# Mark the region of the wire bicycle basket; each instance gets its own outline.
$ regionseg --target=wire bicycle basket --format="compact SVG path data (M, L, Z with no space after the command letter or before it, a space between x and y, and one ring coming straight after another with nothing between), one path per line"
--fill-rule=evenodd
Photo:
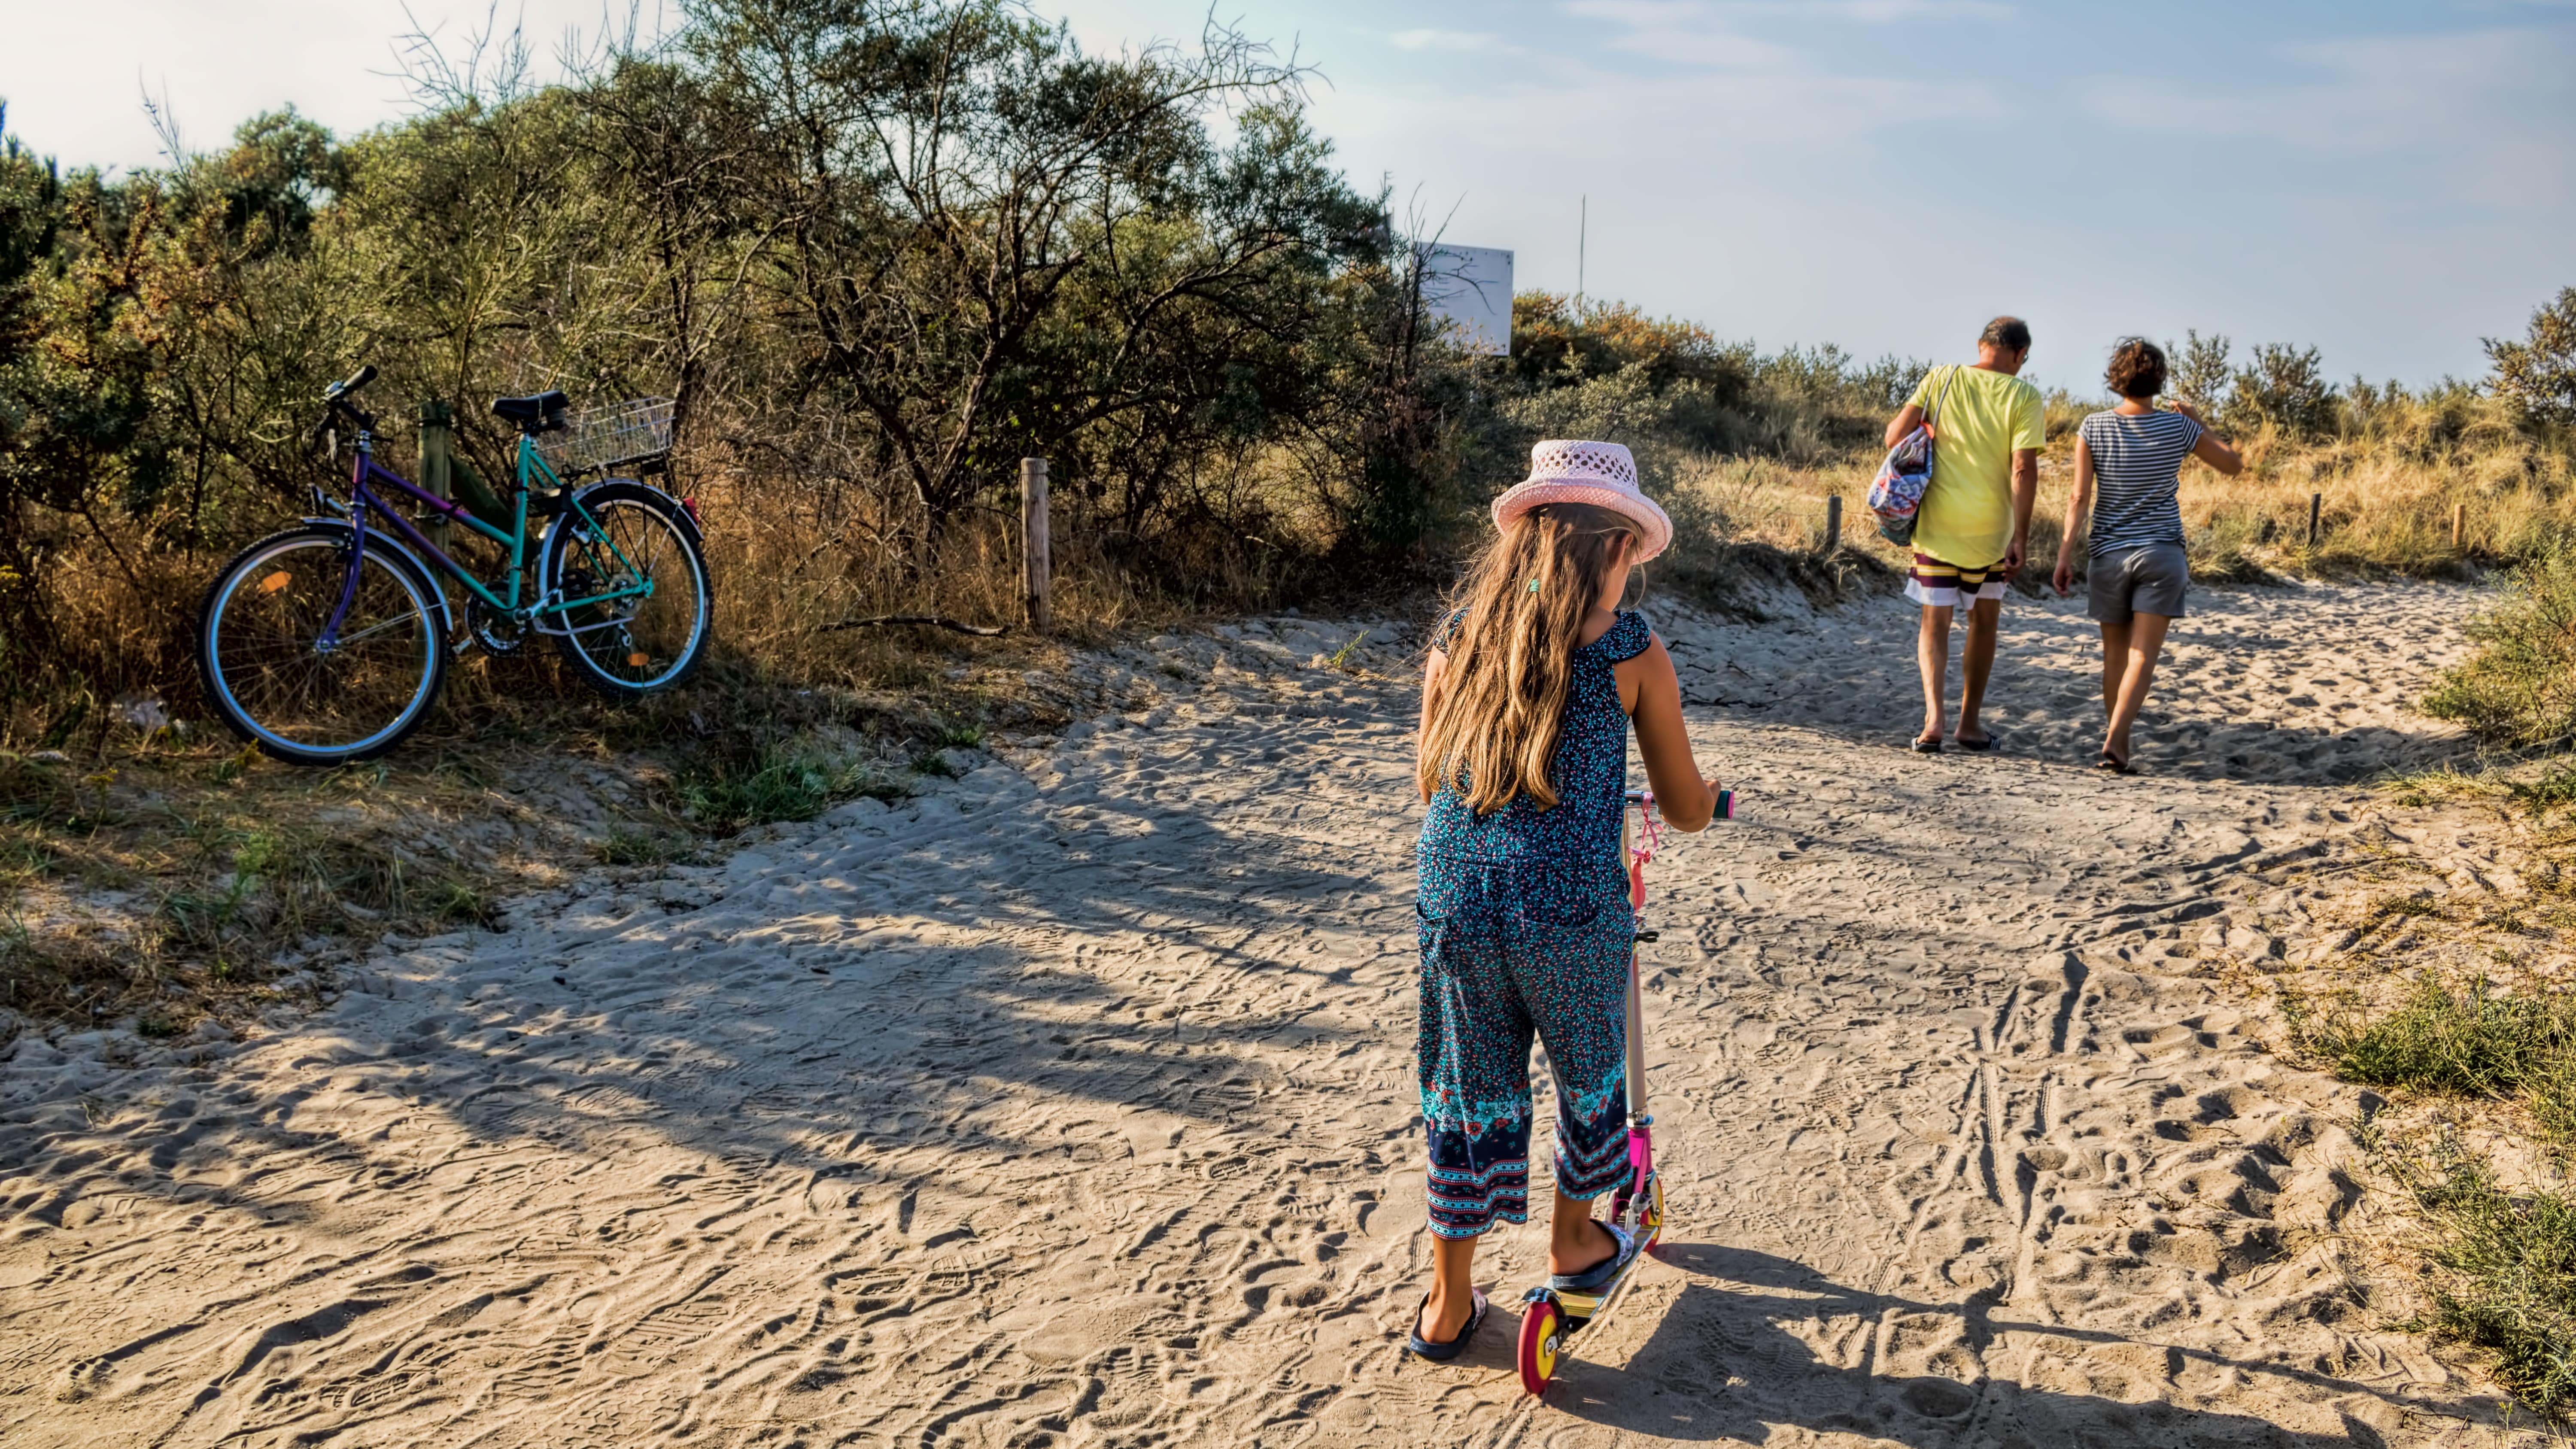
M674 400L661 397L648 397L578 410L568 415L562 432L540 436L536 444L541 455L559 476L566 477L636 464L657 463L666 460L671 449L674 415Z

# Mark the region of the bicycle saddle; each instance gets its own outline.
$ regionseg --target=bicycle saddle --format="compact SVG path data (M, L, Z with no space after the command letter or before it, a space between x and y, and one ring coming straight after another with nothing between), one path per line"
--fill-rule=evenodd
M490 411L496 416L521 426L547 430L560 425L560 415L569 401L561 391L549 391L529 396L496 398Z

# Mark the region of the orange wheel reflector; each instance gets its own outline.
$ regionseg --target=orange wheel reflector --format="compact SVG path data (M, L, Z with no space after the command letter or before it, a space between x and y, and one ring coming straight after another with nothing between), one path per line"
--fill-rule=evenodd
M648 666L651 662L649 655L642 652L631 652L627 659L628 666L640 668Z
M280 570L264 578L258 586L263 593L273 594L287 588L292 581L288 572Z

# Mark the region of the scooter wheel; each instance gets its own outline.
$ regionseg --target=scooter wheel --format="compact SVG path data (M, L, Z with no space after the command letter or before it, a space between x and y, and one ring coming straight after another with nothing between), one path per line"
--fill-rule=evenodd
M1524 1388L1533 1396L1543 1394L1553 1376L1564 1333L1565 1317L1561 1304L1553 1292L1543 1289L1534 1290L1525 1302L1518 1343L1518 1368Z
M1665 1219L1665 1207L1663 1189L1659 1174L1650 1170L1646 1176L1644 1198L1638 1209L1637 1225L1643 1240L1639 1251L1649 1251L1656 1247Z

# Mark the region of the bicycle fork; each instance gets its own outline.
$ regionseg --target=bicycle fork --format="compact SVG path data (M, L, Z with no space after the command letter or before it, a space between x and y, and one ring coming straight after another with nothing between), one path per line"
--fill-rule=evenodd
M328 655L335 650L339 642L339 632L352 608L364 559L366 542L365 495L361 485L372 438L362 431L356 443L351 490L351 504L348 510L351 532L348 560L339 596L316 640L316 652Z

